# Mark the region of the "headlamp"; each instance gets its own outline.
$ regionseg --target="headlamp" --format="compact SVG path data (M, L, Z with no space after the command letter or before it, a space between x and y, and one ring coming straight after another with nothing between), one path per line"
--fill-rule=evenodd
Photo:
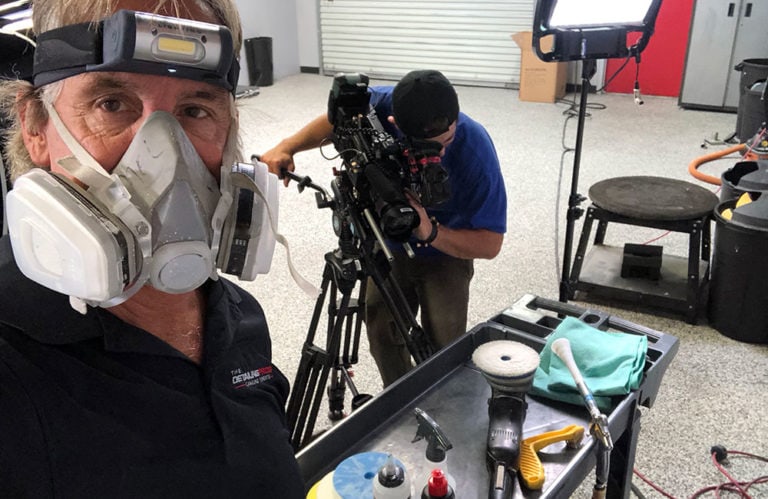
M33 65L33 83L37 87L85 72L104 71L115 71L168 76L206 82L235 91L239 74L239 65L235 57L231 32L224 26L196 21L125 10L121 10L96 24L83 23L66 26L42 33L38 36Z

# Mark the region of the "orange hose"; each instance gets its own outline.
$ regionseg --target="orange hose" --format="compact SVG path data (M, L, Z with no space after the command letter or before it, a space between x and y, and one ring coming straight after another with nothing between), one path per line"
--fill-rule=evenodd
M699 172L698 168L705 163L721 158L733 153L740 152L746 148L746 144L738 144L723 150L715 152L696 158L689 164L688 171L694 178L715 185L721 185L721 179L717 177Z

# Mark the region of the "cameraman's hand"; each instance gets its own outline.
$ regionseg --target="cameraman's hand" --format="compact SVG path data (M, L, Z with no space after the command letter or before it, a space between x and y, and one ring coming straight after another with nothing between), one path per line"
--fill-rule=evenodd
M261 155L260 161L268 165L269 171L277 175L278 177L283 179L283 183L287 187L291 179L282 176L281 170L285 169L292 172L295 170L293 155L282 150L277 146Z
M406 190L405 193L411 206L416 210L419 215L420 223L412 232L417 239L424 240L428 238L432 231L432 223L425 209L416 195L408 190Z

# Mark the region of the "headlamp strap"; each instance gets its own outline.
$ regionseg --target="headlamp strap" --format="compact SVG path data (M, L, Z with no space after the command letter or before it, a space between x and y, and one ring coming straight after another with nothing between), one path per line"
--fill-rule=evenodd
M97 23L82 23L70 25L47 31L39 35L36 41L37 45L34 54L34 60L35 87L44 84L42 80L55 81L59 79L86 71L87 65L98 64L102 63L102 22ZM45 72L44 78L39 76Z

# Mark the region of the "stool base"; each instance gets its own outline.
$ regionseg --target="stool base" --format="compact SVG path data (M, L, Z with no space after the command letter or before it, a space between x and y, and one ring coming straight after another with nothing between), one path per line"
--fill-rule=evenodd
M710 249L710 219L708 215L696 219L672 221L653 221L621 216L593 205L588 208L569 280L569 299L575 299L577 292L586 292L587 296L580 293L578 300L589 301L593 296L607 302L615 300L637 304L646 307L656 307L684 315L687 322L696 324L700 311L706 310L708 288ZM658 280L642 278L621 278L624 248L603 244L608 222L656 228L689 234L689 253L687 257L664 254ZM594 242L588 254L587 248L595 219L599 222Z
M678 314L683 314L688 322L695 324L699 311L706 310L706 303L689 304L687 300L689 285L687 277L688 259L680 256L664 255L659 280L641 278L621 278L623 248L606 245L595 245L586 257L577 284L577 291L572 298L588 302L593 298L605 301L619 300L650 308L662 308ZM701 279L698 297L706 297L706 282ZM699 265L699 275L706 275L709 264L702 261Z

